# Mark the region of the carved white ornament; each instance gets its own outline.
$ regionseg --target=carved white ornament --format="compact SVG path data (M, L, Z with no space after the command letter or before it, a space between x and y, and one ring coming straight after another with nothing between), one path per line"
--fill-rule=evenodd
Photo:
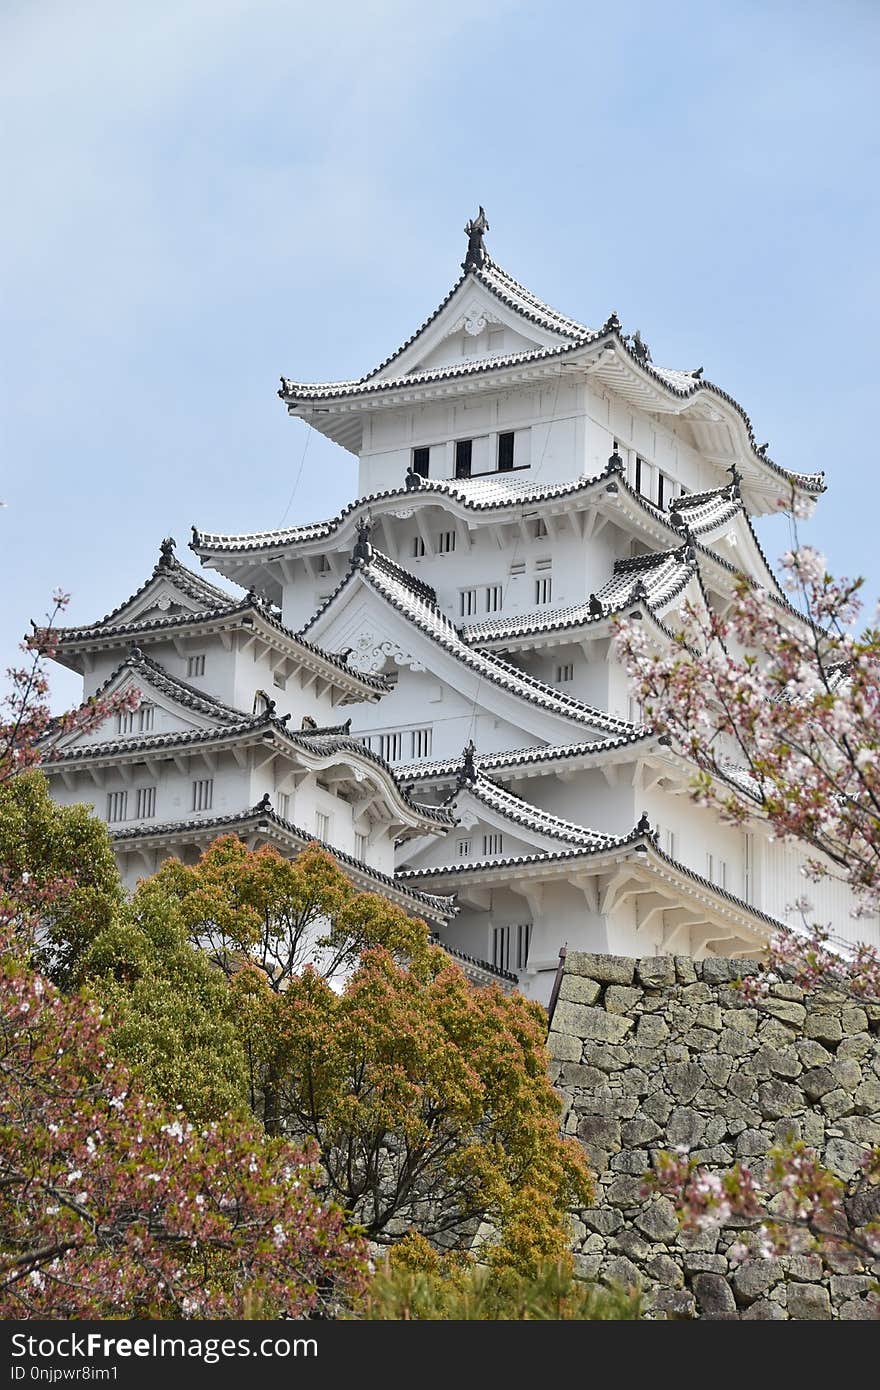
M487 323L485 315L480 311L474 311L465 318L464 325L464 329L467 334L474 337L478 336L486 329Z
M478 817L470 811L457 812L457 821L459 826L465 829L473 829L478 823Z
M373 674L380 672L390 658L397 665L415 671L425 670L424 664L416 660L392 639L377 640L376 635L368 632L362 632L355 645L357 669Z

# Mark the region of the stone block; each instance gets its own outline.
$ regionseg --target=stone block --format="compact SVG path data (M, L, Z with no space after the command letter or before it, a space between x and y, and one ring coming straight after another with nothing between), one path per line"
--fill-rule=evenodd
M736 1155L741 1158L765 1155L771 1146L771 1137L762 1130L749 1128L744 1130L739 1134L736 1144Z
M770 997L762 1001L762 1011L784 1022L800 1027L802 1026L806 1017L806 1008L801 1004L793 1001Z
M638 1146L648 1144L662 1133L659 1125L653 1120L647 1117L638 1115L634 1118L626 1121L621 1127L621 1142L628 1147Z
M566 959L565 973L584 976L603 983L631 985L635 974L635 961L630 958L611 955L580 952L569 952Z
M634 1025L634 1019L607 1013L604 1009L567 1003L557 1006L557 1016L561 1009L566 1010L565 1021L558 1021L554 1015L554 1026L565 1032L572 1032L588 1041L616 1044L622 1042Z
M804 1023L804 1032L807 1038L834 1045L841 1041L843 1034L841 1022L837 1016L828 1014L808 1013Z
M841 1088L837 1088L822 1097L821 1106L831 1123L851 1114L856 1110L855 1098L850 1092Z
M760 1258L746 1261L738 1267L733 1275L732 1282L737 1300L743 1303L750 1303L766 1293L776 1283L780 1276L780 1269L777 1261Z
M698 1307L702 1316L708 1320L731 1320L737 1317L736 1305L732 1290L724 1277L716 1273L702 1272L695 1275L692 1284ZM703 963L704 967L709 964L708 960Z
M697 974L694 961L691 957L683 956L675 956L675 966L676 978L680 984L688 985L697 981Z
M672 1112L666 1125L666 1135L668 1143L677 1147L683 1146L690 1150L696 1147L702 1140L705 1128L703 1117L695 1109L685 1106L678 1106Z
M762 1083L758 1088L757 1098L760 1111L766 1118L775 1119L789 1116L802 1112L805 1107L804 1097L799 1087L780 1080L773 1080Z
M791 1319L802 1320L828 1320L832 1317L829 1293L823 1286L815 1284L790 1283L786 1286L788 1315Z
M639 1045L655 1049L669 1037L669 1029L663 1018L643 1013L639 1018L636 1027L636 1039Z
M825 1094L834 1089L837 1083L830 1064L814 1067L804 1073L800 1080L800 1084L810 1100L818 1100Z
M643 1287L644 1281L639 1270L632 1261L623 1255L618 1255L608 1261L602 1271L603 1282L626 1289L635 1289L639 1290Z
M580 1060L584 1045L580 1039L557 1031L554 1027L549 1034L547 1042L548 1051L551 1058L561 1061L576 1062Z
M744 1310L741 1316L742 1320L786 1320L787 1316L785 1311L776 1303L768 1299L759 1299Z
M829 1051L819 1042L813 1039L802 1039L796 1043L796 1049L803 1065L808 1068L828 1064L834 1060L834 1054Z
M673 985L676 980L676 965L675 958L668 956L646 957L637 962L637 974L641 984L647 988L655 989L665 986Z
M653 1242L667 1244L673 1242L678 1235L680 1228L673 1204L668 1198L660 1197L653 1201L636 1219L636 1226Z
M848 1140L841 1138L832 1138L827 1141L824 1156L824 1163L835 1175L844 1180L852 1178L858 1170L865 1153L864 1149Z
M630 1016L642 996L642 989L616 985L611 985L606 989L603 1003L606 1011L612 1014Z
M672 1093L680 1102L685 1103L693 1099L706 1080L706 1076L701 1066L694 1062L688 1062L669 1066L666 1071L665 1078L666 1085Z
M866 1012L862 1007L854 1006L845 1008L841 1012L841 1022L843 1030L846 1034L854 1034L868 1030L868 1017Z
M618 1153L611 1159L610 1166L612 1171L636 1175L645 1174L649 1167L647 1149L627 1149Z
M570 974L566 971L563 976L559 994L559 1000L588 1005L594 1004L601 994L601 985L595 980L582 976Z

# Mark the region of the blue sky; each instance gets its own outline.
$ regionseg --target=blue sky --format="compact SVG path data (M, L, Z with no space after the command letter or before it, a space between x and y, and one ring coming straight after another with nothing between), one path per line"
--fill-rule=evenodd
M5 211L0 227L2 446L0 457L0 657L6 665L30 616L40 617L56 584L73 592L70 621L87 621L114 606L147 576L163 535L174 534L185 559L190 526L245 531L332 514L354 493L355 460L315 435L292 498L308 432L275 398L279 374L318 379L358 375L392 350L440 300L458 273L465 221L483 202L492 227L487 241L494 258L553 304L592 324L616 308L628 330L640 328L659 363L704 370L743 404L776 460L798 470L826 469L830 488L807 532L839 571L864 573L876 593L880 471L876 416L880 297L876 75L880 46L880 8L871 0L603 4L474 0L470 4L275 0L6 0L0 11L0 121ZM54 686L59 703L76 699L77 679L59 671ZM773 554L786 542L781 518L763 526Z

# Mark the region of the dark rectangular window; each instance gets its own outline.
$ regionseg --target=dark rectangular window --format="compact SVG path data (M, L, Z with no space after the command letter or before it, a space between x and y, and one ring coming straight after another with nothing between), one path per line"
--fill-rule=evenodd
M642 471L642 459L637 454L635 462L635 476L634 474L635 490L637 493L641 493Z
M430 447L421 447L413 449L412 458L412 468L414 473L427 478L429 475Z
M457 440L455 451L455 478L469 478L471 474L472 454L472 440Z
M662 473L658 473L658 496L657 501L660 508L664 508L665 477Z
M498 440L498 471L508 471L514 469L514 432L499 433Z

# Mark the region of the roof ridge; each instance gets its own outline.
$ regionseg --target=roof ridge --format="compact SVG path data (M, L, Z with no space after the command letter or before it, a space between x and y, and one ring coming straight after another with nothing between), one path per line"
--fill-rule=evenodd
M193 816L182 820L148 823L119 830L109 827L112 840L121 841L152 835L171 833L180 829L218 828L255 821L266 817L292 833L305 844L316 844L331 854L334 858L355 868L367 876L407 894L447 916L455 915L456 910L450 896L431 894L397 882L397 878L371 866L347 852L330 845L280 815L265 800L243 811L203 819Z
M190 598L199 599L210 597L215 599L218 607L234 607L238 596L226 592L205 579L198 573L187 568L166 547L174 541L165 541L161 555L147 579L126 599L97 621L64 628L60 631L71 633L98 628L108 624L111 620L144 595L156 580L166 578Z
M539 833L571 843L588 844L598 841L610 843L617 841L619 837L605 835L536 806L508 788L501 787L483 772L478 770L476 780L464 782L458 793L469 791L484 803L506 815L515 822Z
M161 691L185 706L198 709L201 713L218 715L228 722L240 722L247 717L244 712L170 674L160 664L144 654L138 647L133 647L128 657L117 666L95 692L92 698L97 701L116 678L126 669L143 672L149 683L153 683Z

